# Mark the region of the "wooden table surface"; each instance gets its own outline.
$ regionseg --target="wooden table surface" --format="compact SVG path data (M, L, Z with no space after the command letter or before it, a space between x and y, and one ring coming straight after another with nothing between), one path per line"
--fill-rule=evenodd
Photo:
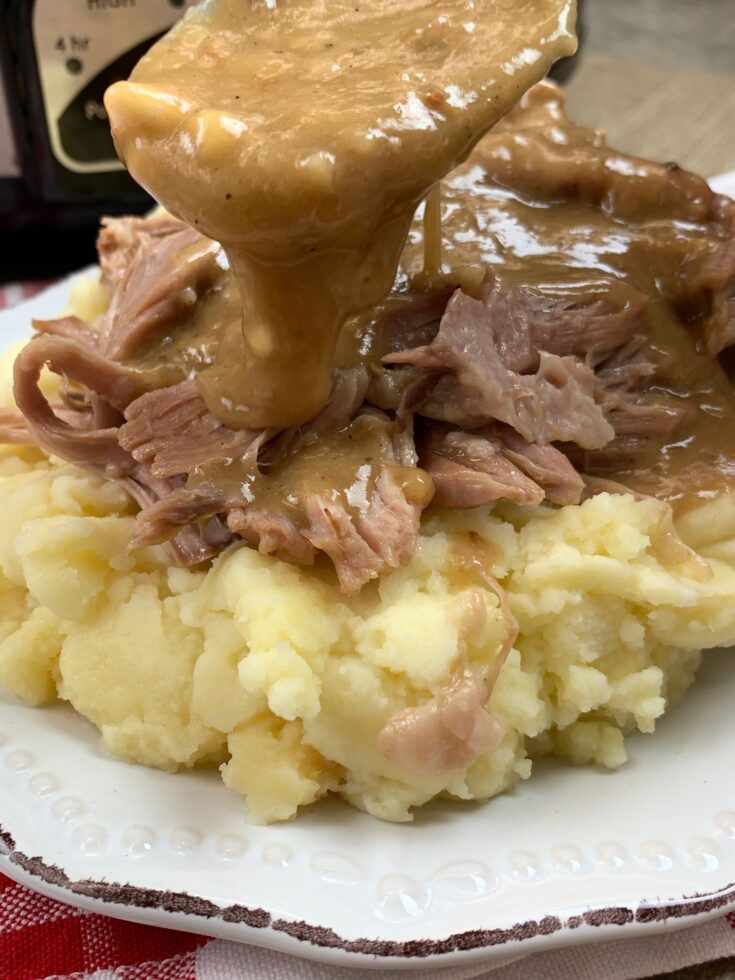
M611 146L660 161L674 161L707 177L735 168L735 0L585 0L586 42L580 64L568 87L570 115L582 123L606 129Z

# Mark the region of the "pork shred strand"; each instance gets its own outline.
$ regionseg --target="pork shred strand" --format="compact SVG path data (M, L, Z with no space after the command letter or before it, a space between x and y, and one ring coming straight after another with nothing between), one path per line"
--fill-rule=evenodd
M146 393L129 405L125 413L125 422L120 428L118 437L121 446L139 462L148 464L153 474L160 477L183 475L215 456L228 457L242 457L260 433L247 430L234 430L224 425L207 409L194 381L186 381L174 386Z
M246 509L241 507L231 510L227 516L227 526L232 533L240 536L263 554L269 554L294 564L309 566L313 564L316 556L316 548L304 535L301 529L291 516L272 508L253 506Z
M421 508L409 502L387 469L380 473L367 512L353 521L343 506L317 495L306 497L305 510L308 526L304 533L307 540L318 550L324 551L334 563L342 591L349 594L357 592L368 582L387 570L405 564L412 556L419 530Z
M92 429L77 427L54 410L39 387L41 371L47 365L57 373L70 377L104 397L114 408L123 408L135 396L135 383L124 367L106 359L76 341L65 337L48 334L35 336L16 358L14 369L14 392L16 403L38 445L49 452L99 473L121 476L130 468L130 456L118 445L116 428Z
M496 422L504 422L529 442L545 445L553 441L570 441L586 449L602 448L615 435L601 408L602 390L588 361L599 362L641 332L644 303L638 298L617 308L605 299L582 306L541 294L529 288L502 289L492 273L488 273L480 301L457 290L450 301L435 339L427 346L386 355L385 364L411 365L433 373L413 407L419 414L472 430Z

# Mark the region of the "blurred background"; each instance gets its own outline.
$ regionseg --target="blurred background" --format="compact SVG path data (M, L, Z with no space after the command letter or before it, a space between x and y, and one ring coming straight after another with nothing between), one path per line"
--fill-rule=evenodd
M582 55L569 84L569 111L581 123L606 128L611 146L656 160L673 161L708 178L735 168L735 0L582 0L585 35Z
M103 90L115 79L126 77L147 46L179 17L190 0L0 0L0 64L4 88L0 90L0 229L13 235L5 238L0 282L50 279L95 260L94 242L99 215L143 211L151 203L123 172L115 158L102 102ZM610 143L623 150L661 161L674 161L707 177L735 168L735 0L581 0L582 46L578 57L558 66L555 74L568 87L570 112L578 121L608 130Z

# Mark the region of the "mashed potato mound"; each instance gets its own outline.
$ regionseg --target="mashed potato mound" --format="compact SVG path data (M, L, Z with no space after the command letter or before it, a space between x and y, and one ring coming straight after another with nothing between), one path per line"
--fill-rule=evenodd
M458 799L488 799L530 776L533 757L545 753L613 768L627 760L623 737L635 730L653 732L657 719L691 684L703 649L735 643L735 497L725 495L680 519L676 527L688 549L668 530L666 507L654 501L602 493L577 507L525 509L505 505L462 512L429 512L413 561L349 598L340 593L331 567L298 568L235 545L203 572L168 567L159 549L128 552L135 506L121 489L35 451L0 446L0 682L32 706L63 698L98 727L108 750L117 757L170 771L200 765L218 766L226 785L243 795L252 822L282 821L331 791L380 819L409 821L412 809L441 794ZM490 709L506 728L502 742L463 771L420 776L383 757L376 748L378 734L397 711L424 703L443 688L463 663L478 673L496 661L509 630L496 593L476 570L456 562L456 543L470 540L488 557L521 629L492 694ZM9 404L12 350L0 362L0 403ZM468 603L485 605L487 619L481 630L466 628Z

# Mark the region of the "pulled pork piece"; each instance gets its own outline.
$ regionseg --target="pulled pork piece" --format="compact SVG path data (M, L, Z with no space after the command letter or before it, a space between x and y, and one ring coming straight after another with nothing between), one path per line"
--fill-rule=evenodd
M437 336L429 346L389 355L384 359L387 364L408 364L442 373L415 407L418 413L470 429L476 429L496 421L505 422L530 442L545 444L555 440L573 442L585 449L600 448L613 439L614 433L597 401L601 393L592 370L577 357L556 355L536 348L530 335L531 316L496 317L493 301L502 291L492 289L486 297L491 303L476 301L458 290L449 302ZM515 308L525 314L523 297L532 295L532 290L516 289ZM533 306L538 307L538 297L533 296Z
M68 316L53 320L33 320L33 327L35 332L40 335L50 335L76 341L81 344L92 348L96 347L97 333L80 319L74 316Z
M464 770L482 754L493 749L502 741L505 731L499 720L486 709L490 693L486 679L466 666L455 675L444 688L421 706L406 709L395 715L379 733L377 746L380 753L405 769L420 775L438 775L457 770Z
M436 775L467 768L482 754L495 748L503 739L506 727L488 710L488 703L501 670L518 635L519 626L510 609L505 592L489 571L492 564L482 552L481 546L475 546L473 534L461 544L455 555L455 564L467 571L478 573L496 595L506 627L506 637L500 650L491 666L477 673L466 661L468 640L481 635L487 619L487 607L483 597L477 590L462 595L461 640L462 651L458 668L445 685L424 704L403 710L392 716L377 737L377 750L387 758L408 770L423 775Z
M223 277L223 254L221 246L201 236L198 232L179 223L177 227L167 224L164 233L145 236L141 230L136 236L136 247L123 274L115 280L109 309L101 326L98 341L99 350L110 358L121 360L132 357L150 340L176 325L192 309L198 298Z
M34 447L38 448L40 444L37 438L32 432L26 421L25 416L16 408L0 408L0 444ZM49 405L54 416L74 429L92 428L92 418L90 413L84 414L62 403Z
M544 500L560 505L579 503L584 485L582 479L564 454L557 447L532 444L507 426L498 424L471 433L435 426L427 427L419 437L419 463L432 479L435 487L434 504L447 507L473 507L499 500L505 500L522 505L537 506Z
M189 228L184 222L166 214L159 216L144 218L137 217L103 218L97 241L97 250L103 278L111 292L127 276L137 252L156 239L163 238Z
M390 568L396 568L408 561L413 553L419 529L421 507L408 501L404 492L391 473L389 467L379 474L366 512L360 516L351 515L340 501L314 494L306 496L297 514L292 516L278 509L255 507L230 511L227 522L229 529L243 537L265 554L274 554L284 560L301 565L312 565L317 551L322 551L332 560L343 592L347 594L356 593L368 582Z
M196 565L219 554L234 539L218 515L212 516L212 493L207 497L203 487L198 494L182 487L180 481L155 479L146 467L139 466L121 480L122 484L141 508L136 521L136 530L130 544L131 549L157 544L163 545L174 562L183 566Z
M631 395L621 396L613 394L606 397L605 402L607 415L613 425L616 435L615 440L599 451L601 458L607 452L615 450L622 439L636 439L643 442L653 439L665 444L694 412L693 406L677 404L672 398L651 393L644 393L637 397Z
M165 477L187 474L213 457L241 459L261 433L248 430L234 430L221 423L208 409L200 395L194 381L186 381L174 386L146 393L129 405L125 412L126 421L120 428L118 436L120 445L138 461L148 464L154 476Z
M516 470L509 466L505 481L496 475L455 462L443 455L427 452L421 456L421 464L432 480L435 488L435 495L432 502L438 506L452 508L472 508L500 500L507 500L529 506L536 506L543 502L543 492L532 481L528 481ZM498 468L505 462L500 460Z
M356 521L358 531L385 568L396 568L408 562L413 554L419 530L421 512L431 499L433 488L430 483L419 488L419 493L415 494L398 480L399 468L386 465L377 477L375 489L366 512L358 517Z
M575 504L580 501L584 485L583 480L566 456L554 446L543 446L527 442L517 433L506 427L497 426L501 430L499 435L506 458L528 477L533 480L543 489L546 501L559 506Z
M163 543L173 538L183 528L214 516L227 508L228 500L226 493L213 486L202 486L194 488L169 483L163 485L164 493L157 499L148 503L138 516L135 533L130 546L134 548ZM144 483L145 490L153 490L156 484Z
M580 292L577 288L559 292L529 287L504 287L498 276L490 268L486 273L480 289L480 298L492 316L499 355L507 366L521 374L537 370L540 350L564 357L574 356L594 368L633 345L640 346L647 334L646 315L649 298L624 283L610 284L600 293L588 286Z
M370 453L370 463L348 469L350 483L331 487L325 492L313 492L309 481L299 477L300 460L298 456L271 479L278 479L280 498L266 507L257 505L232 510L228 516L228 527L257 546L261 553L273 553L284 560L303 565L313 564L316 551L323 551L333 561L342 591L349 594L359 591L364 584L390 568L396 568L409 560L413 554L419 529L421 511L428 501L432 489L429 484L413 488L418 472L403 466L406 449L403 433L390 421L363 414L349 429L337 434L343 443L354 438L358 461L365 458L360 446ZM401 477L410 475L411 479L405 484Z
M341 506L321 497L308 497L305 503L305 510L309 525L303 536L316 548L326 553L332 561L337 571L342 591L348 594L358 592L365 583L379 576L385 565L359 533L348 513Z
M462 431L429 427L419 442L419 463L431 477L435 487L434 504L445 507L473 507L498 500L506 500L530 506L538 506L544 499L544 490L521 472L503 453L500 441L479 432L467 433Z
M71 378L100 395L116 410L122 411L138 393L135 378L129 370L103 357L74 340L48 334L35 337L18 355L14 368L14 391L16 403L24 417L28 428L39 446L51 453L110 477L122 476L130 469L131 457L118 445L116 428L76 428L54 411L39 387L40 373L46 364L55 372Z
M276 507L267 508L252 506L246 509L237 508L230 511L227 516L227 526L232 533L238 535L250 544L258 549L261 554L271 554L293 564L308 566L313 565L316 555L316 548L305 536L294 518Z

